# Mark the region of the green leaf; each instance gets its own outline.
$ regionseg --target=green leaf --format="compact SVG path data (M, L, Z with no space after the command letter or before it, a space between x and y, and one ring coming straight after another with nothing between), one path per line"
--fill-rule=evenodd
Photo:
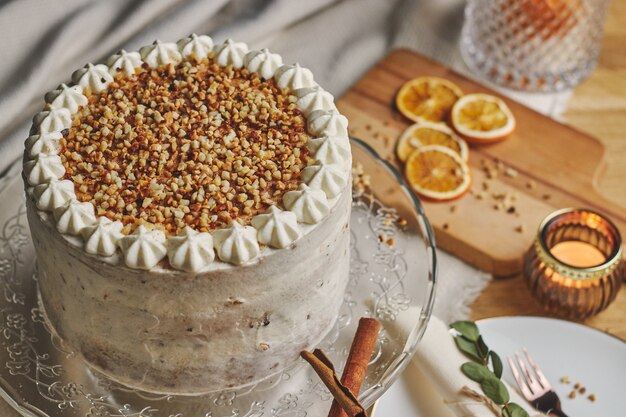
M507 405L508 409L507 411L511 410L509 416L512 417L529 417L529 415L522 407L515 403L508 403ZM504 412L503 415L504 417Z
M503 382L494 376L491 378L484 379L481 383L481 387L486 396L496 403L501 405L506 404L509 400L509 394Z
M478 328L474 322L470 321L457 321L450 324L450 327L457 331L467 339L472 342L476 342L480 335Z
M474 362L465 362L461 367L462 372L469 378L479 383L488 378L493 378L494 374L485 366Z
M479 336L476 342L476 343L480 357L484 362L488 362L489 349L487 345L485 343L482 337L483 336Z
M482 363L483 361L480 356L474 343L466 339L462 336L456 336L454 339L457 346L462 352L466 354L469 358Z
M501 360L499 356L496 352L490 350L489 355L491 359L491 360L493 372L500 380L502 375L503 369L503 365Z

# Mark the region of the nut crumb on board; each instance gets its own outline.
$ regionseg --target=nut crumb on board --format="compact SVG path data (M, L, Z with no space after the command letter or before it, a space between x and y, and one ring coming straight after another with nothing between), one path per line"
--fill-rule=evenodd
M518 175L518 171L510 167L507 167L505 170L505 175L508 177L512 178L516 178Z

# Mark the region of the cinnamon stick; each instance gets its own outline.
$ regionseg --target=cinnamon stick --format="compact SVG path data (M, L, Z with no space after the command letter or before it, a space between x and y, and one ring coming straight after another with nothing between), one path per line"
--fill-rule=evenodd
M379 331L380 323L375 318L361 318L354 338L351 347L344 369L341 380L341 384L345 387L357 398L360 391L362 383L366 373L370 359L374 349ZM336 398L334 399L328 417L348 417L348 415Z
M359 403L357 398L352 393L352 392L342 385L331 362L320 349L315 349L313 353L306 351L301 352L301 356L309 363L318 375L324 384L329 390L342 409L347 410L347 415L351 417L367 417L365 410Z

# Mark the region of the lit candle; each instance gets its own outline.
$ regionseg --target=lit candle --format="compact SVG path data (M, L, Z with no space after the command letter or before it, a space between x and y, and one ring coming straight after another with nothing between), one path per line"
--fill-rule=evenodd
M568 265L580 268L586 268L600 265L605 262L606 258L604 254L596 247L588 243L581 241L564 241L558 243L550 249L551 254L559 261Z
M586 209L569 208L556 211L545 218L540 226L537 236L525 258L524 265L524 274L528 287L548 311L558 315L576 319L581 319L592 316L607 307L615 298L621 286L624 267L622 260L622 240L617 227L607 218L596 212Z

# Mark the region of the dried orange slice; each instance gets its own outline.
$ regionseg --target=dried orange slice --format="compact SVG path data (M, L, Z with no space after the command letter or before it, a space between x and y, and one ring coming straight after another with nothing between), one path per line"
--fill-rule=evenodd
M468 148L466 142L457 135L453 130L442 124L429 122L421 122L413 125L405 130L398 141L396 148L396 152L398 157L402 162L406 161L411 153L417 148L430 145L440 145L449 148L459 155L462 159L466 161L468 157Z
M406 82L401 88L396 96L396 104L399 111L406 117L416 122L423 121L428 121L439 122L445 120L448 116L453 105L463 94L459 87L447 80L436 77L421 77Z
M514 116L504 101L497 97L485 94L468 94L459 99L453 106L451 116L451 121L452 125L457 132L471 142L478 143L489 143L504 139L515 129L516 123Z
M460 197L469 190L471 183L471 177L469 167L461 157L449 148L438 145L429 145L418 148L411 153L405 165L405 176L408 182L418 194L427 199L439 201L446 201L456 199Z

